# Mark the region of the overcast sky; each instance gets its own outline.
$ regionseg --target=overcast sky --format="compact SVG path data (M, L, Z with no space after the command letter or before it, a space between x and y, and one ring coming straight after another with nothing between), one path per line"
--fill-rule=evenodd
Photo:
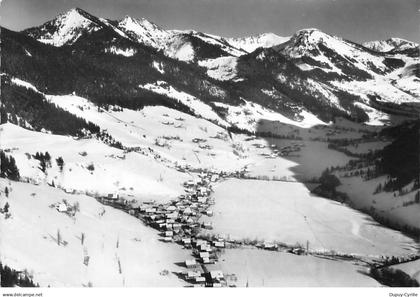
M73 7L79 7L96 16L114 19L119 19L127 15L138 18L144 17L167 29L194 29L200 31L228 37L237 37L266 32L273 32L282 36L288 36L300 29L314 27L327 33L340 36L358 42L395 37L400 37L419 42L420 38L419 0L2 0L0 10L0 25L13 30L19 30L40 24Z

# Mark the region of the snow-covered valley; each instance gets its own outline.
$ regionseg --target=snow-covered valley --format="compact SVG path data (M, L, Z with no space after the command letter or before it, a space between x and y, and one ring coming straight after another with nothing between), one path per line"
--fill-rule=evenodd
M419 282L420 236L420 194L419 133L420 89L418 44L397 38L360 44L313 29L303 29L285 38L270 32L242 38L227 38L197 31L165 29L145 19L126 16L120 20L106 20L75 8L39 26L18 32L2 29L2 49L0 123L0 262L42 286L69 287L290 286L392 286L387 274L401 274L406 282Z

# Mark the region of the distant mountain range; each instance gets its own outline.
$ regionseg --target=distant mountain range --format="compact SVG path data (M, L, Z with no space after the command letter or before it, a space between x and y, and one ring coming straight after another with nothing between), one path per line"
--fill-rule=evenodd
M31 84L44 94L69 94L74 92L98 105L115 105L135 109L148 105L163 105L211 120L219 125L255 132L255 126L264 114L278 114L303 125L315 119L319 122L328 122L339 116L356 121L382 125L396 117L411 118L418 117L420 101L420 73L419 44L398 38L360 44L327 34L316 29L303 29L288 37L281 37L271 33L241 38L227 38L190 30L166 30L145 19L137 19L127 16L120 20L109 20L94 16L78 7L61 14L42 25L17 32L2 28L2 79L18 79ZM2 112L9 114L16 112L11 101L8 109ZM238 106L248 112L238 114ZM211 110L216 116L210 115L202 110Z

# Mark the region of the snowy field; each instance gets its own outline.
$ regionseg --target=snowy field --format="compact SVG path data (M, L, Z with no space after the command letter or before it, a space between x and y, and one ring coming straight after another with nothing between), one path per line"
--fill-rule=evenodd
M240 287L244 287L248 284L249 287L336 287L370 287L381 286L375 280L359 272L359 270L365 272L365 268L344 262L329 260L311 256L297 256L292 254L253 249L226 249L224 253L220 256L221 261L214 268L220 268L228 274L232 273L237 277L236 286Z
M30 131L11 124L2 124L0 128L1 141L0 148L9 150L15 159L22 178L31 180L36 183L49 183L70 191L75 190L79 192L95 195L105 195L109 193L120 193L128 198L132 197L141 200L148 200L152 199L166 201L174 198L183 193L182 183L191 177L154 160L152 156L148 156L134 152L125 153L121 150L110 147L95 139L86 139L76 140L70 137ZM51 166L44 174L39 168L39 161L31 157L38 152L44 153L48 151L51 156ZM65 162L61 171L55 160L61 156ZM94 169L89 171L89 165L93 165Z
M178 271L179 267L173 264L189 258L189 252L174 244L169 244L159 241L157 232L147 227L139 220L121 211L102 205L92 198L84 195L69 195L50 187L11 182L0 178L0 208L8 201L11 217L6 220L4 214L0 214L1 235L0 240L0 261L18 270L26 269L34 276L34 280L42 286L50 285L55 287L70 286L76 287L89 286L179 286L186 285L171 272ZM79 211L72 217L63 212L59 212L52 204L62 204L65 199L68 205L79 203ZM7 185L10 197L5 197L4 189ZM61 246L56 242L60 232ZM89 257L87 265L84 265L85 257Z
M412 277L412 278L416 280L420 283L420 260L416 260L416 261L409 262L401 264L399 264L391 266L393 268L401 270Z
M294 141L281 139L268 138L264 139L271 145L275 145L280 148L287 146L290 146L294 143L300 145L300 151L294 152L284 158L289 160L295 164L289 170L293 171L298 178L309 179L320 176L323 171L328 167L335 166L342 166L348 163L351 158L340 152L334 150L328 149L328 143L312 141Z
M418 228L420 225L420 204L416 203L409 203L414 201L415 192L411 192L405 195L399 196L398 192L390 192L382 192L377 194L373 194L379 183L385 184L386 178L383 176L366 181L362 181L360 177L350 177L341 179L342 184L336 190L348 193L348 196L354 207L361 209L368 209L383 218L385 218L393 223L396 223L400 226L406 226ZM412 188L413 184L411 183L404 188L408 190ZM404 202L409 205L404 206Z
M202 232L208 232L225 236L235 239L244 239L270 241L276 241L291 244L299 243L305 246L307 240L311 250L334 250L340 252L369 255L402 255L415 251L416 245L413 240L396 231L381 226L374 222L370 217L337 202L311 195L306 187L300 183L246 180L230 179L216 186L214 196L216 202L213 207L214 217L202 219L213 223L213 230Z
M222 170L235 170L244 166L245 162L241 160L233 153L232 144L243 140L244 136L237 136L233 140L228 137L226 130L202 118L197 118L179 111L160 106L146 107L141 110L132 110L124 108L123 111L99 111L95 105L81 97L69 95L70 96L49 96L49 100L64 109L101 127L124 145L130 147L138 147L151 148L158 152L164 158L182 164L188 164L194 167L211 168ZM193 142L198 139L204 139L202 143Z

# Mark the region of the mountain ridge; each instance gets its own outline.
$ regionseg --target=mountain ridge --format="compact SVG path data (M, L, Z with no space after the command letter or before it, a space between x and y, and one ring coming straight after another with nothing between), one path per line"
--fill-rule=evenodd
M44 57L29 57L29 47L25 45L26 39L16 50L21 54L14 53L6 47L6 55L19 57L4 65L10 75L18 77L43 89L45 85L49 90L60 93L77 91L98 104L106 103L140 107L153 102L153 96L160 98L157 102L173 102L173 90L181 91L207 104L222 117L235 106L245 106L252 103L279 113L293 120L299 119L302 112L309 112L327 122L338 116L345 116L357 121L370 121L379 108L386 102L386 111L397 112L412 108L410 103L419 101L415 88L419 81L417 72L413 71L418 63L418 59L409 55L377 52L358 44L323 32L315 28L303 29L284 39L272 33L264 33L256 36L270 38L267 46L260 46L251 38L252 49L245 50L237 44L232 45L230 39L191 30L166 30L144 18L138 19L127 16L115 22L95 17L80 9L73 9L38 27L25 30L20 33L43 44L42 52L53 52L51 59ZM33 67L33 60L42 61L41 69L51 68L50 60L60 61L57 65L69 65L58 71L52 68L50 73L57 72L53 79L34 68L33 74L22 72L25 67ZM5 34L13 40L22 39L15 34ZM85 67L96 60L89 70ZM90 75L75 75L79 72ZM73 78L67 79L62 73Z

